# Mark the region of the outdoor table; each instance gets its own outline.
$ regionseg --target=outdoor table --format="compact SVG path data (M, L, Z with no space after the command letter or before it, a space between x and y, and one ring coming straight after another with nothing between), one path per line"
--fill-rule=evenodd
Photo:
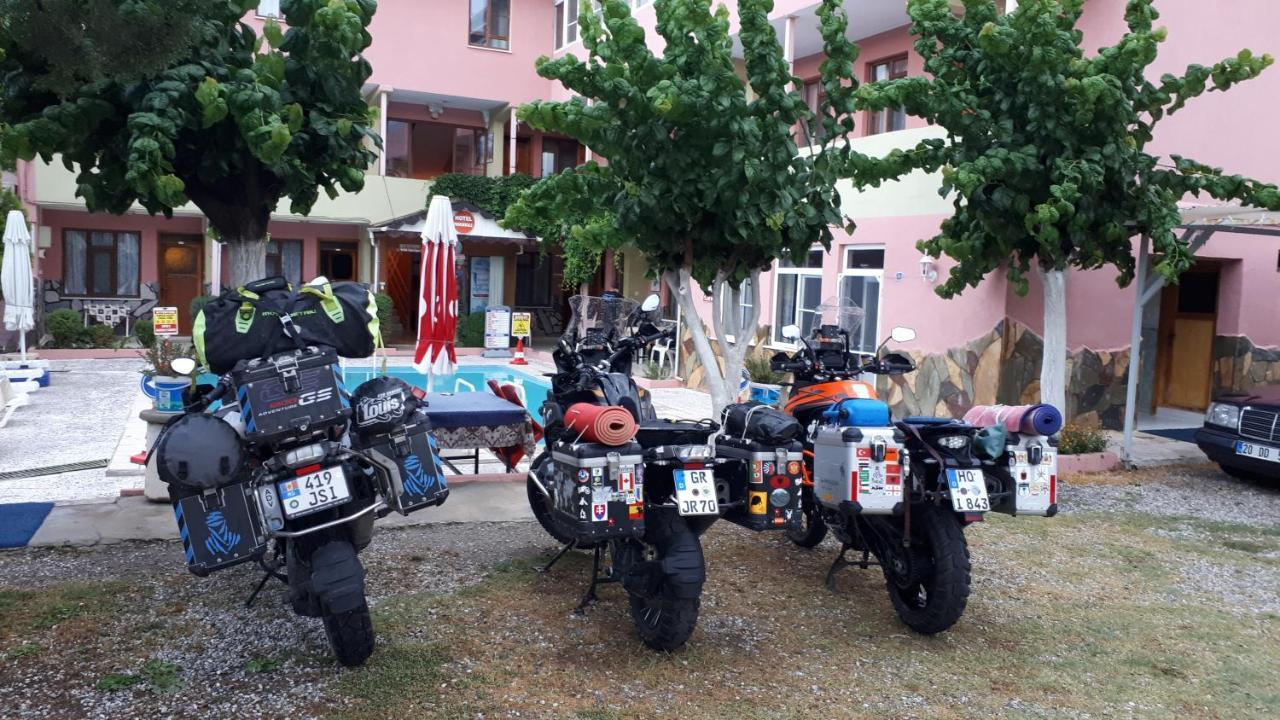
M426 412L431 421L434 435L441 450L470 450L466 455L440 456L445 465L456 473L462 474L451 460L473 460L473 473L479 474L480 450L492 448L523 447L526 456L532 457L535 447L532 422L525 408L490 393L480 392L428 393ZM508 466L508 472L514 472L514 468Z

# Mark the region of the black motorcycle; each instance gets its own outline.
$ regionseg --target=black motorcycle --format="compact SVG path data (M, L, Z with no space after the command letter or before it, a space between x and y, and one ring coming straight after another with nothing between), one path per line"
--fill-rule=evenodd
M806 465L810 475L802 501L803 523L789 535L801 547L817 547L829 529L843 544L826 577L833 589L836 572L845 567L882 567L892 603L901 620L915 631L930 635L948 629L962 616L969 595L971 568L964 527L980 520L1007 491L994 471L1005 450L1001 436L997 448L986 447L981 429L950 419L911 417L893 423L887 405L876 398L874 387L858 379L865 374L894 375L914 371L914 362L900 353L882 353L885 342L868 358L849 350L850 314L838 312L839 320L815 327L812 338L803 339L795 325L784 329L784 334L802 347L795 354L775 354L771 364L776 371L794 373L795 380L786 410L808 427ZM891 338L902 343L914 338L914 330L896 327ZM861 553L850 561L848 552Z
M651 318L659 303L655 294L642 305L609 293L603 297L576 296L571 299L572 318L553 355L557 372L550 374L552 391L540 410L548 448L532 461L527 484L528 500L538 522L565 548L542 570L546 571L571 549L590 549L594 557L591 583L578 611L595 602L598 583L620 582L629 595L631 615L644 644L668 652L686 643L696 624L705 572L699 536L719 517L714 471L717 460L707 441L719 427L709 420L690 422L658 419L648 392L637 387L631 376L633 361L651 342L673 336L674 331L657 329ZM639 425L635 439L619 447L587 442L565 420L577 404L621 407Z
M408 384L393 378L373 378L349 396L342 386L336 355L331 349L314 346L240 362L213 385L201 385L188 393L184 414L167 423L148 454L148 469L168 484L190 572L200 576L245 562L256 562L265 574L245 603L249 606L272 577L288 585L287 601L297 615L321 619L336 658L346 666L362 665L374 650L374 632L365 593L365 571L357 554L370 543L374 520L395 510L404 514L445 501L448 491L427 417ZM195 360L175 360L175 372L184 375L194 372Z

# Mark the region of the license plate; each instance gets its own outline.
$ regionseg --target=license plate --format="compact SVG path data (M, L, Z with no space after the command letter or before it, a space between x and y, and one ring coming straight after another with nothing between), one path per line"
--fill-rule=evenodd
M341 466L335 466L279 483L279 491L285 516L291 518L302 516L325 508L344 503L351 498L345 474Z
M984 512L990 509L989 499L982 470L970 469L947 469L946 474L953 509L957 512Z
M1280 462L1280 448L1278 448L1241 441L1236 442L1236 454L1262 460L1274 462Z
M696 470L675 470L674 475L676 490L676 501L679 514L683 516L698 515L714 515L719 513L713 471L709 469L698 469Z

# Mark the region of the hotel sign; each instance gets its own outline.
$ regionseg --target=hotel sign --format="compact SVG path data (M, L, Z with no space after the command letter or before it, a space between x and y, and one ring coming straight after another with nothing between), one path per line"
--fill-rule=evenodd
M472 212L465 210L459 210L454 213L454 222L456 231L460 234L469 234L475 229L475 217Z

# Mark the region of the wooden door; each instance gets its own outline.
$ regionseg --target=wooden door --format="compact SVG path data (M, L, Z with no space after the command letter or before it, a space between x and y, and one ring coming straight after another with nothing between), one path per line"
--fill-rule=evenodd
M202 294L203 284L202 280L203 240L199 235L189 236L166 235L160 237L159 260L159 288L158 306L176 306L178 313L180 335L190 336L192 322L190 307L192 300Z
M516 172L527 175L531 173L531 142L529 138L517 138L516 145Z
M1211 398L1212 349L1216 330L1218 275L1216 270L1209 272L1193 270L1184 275L1177 286L1166 288L1162 296L1158 370L1160 374L1158 392L1162 405L1193 410L1205 410Z

